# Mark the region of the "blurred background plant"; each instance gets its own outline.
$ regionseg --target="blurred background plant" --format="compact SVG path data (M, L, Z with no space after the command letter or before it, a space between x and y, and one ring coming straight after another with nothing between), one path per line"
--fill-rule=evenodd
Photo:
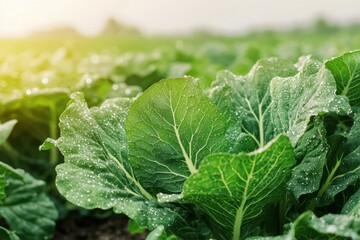
M98 106L107 99L118 97L134 97L159 80L170 77L181 77L185 75L196 77L204 88L210 87L218 71L226 69L238 75L245 75L259 59L276 56L290 59L295 63L302 55L311 55L315 58L322 61L350 50L358 49L360 41L360 24L354 19L356 7L351 7L351 0L341 4L337 3L329 10L328 18L322 18L314 12L305 14L307 20L297 18L296 11L283 1L273 2L269 13L275 20L271 22L258 12L251 19L249 14L238 16L247 11L256 12L257 7L265 7L269 4L258 1L252 6L247 0L241 5L237 5L236 1L225 1L221 3L208 3L210 10L206 11L202 1L195 3L184 2L175 4L171 7L163 1L155 1L148 10L145 1L106 1L99 3L95 1L79 2L66 1L44 5L46 1L14 1L10 2L0 0L0 122L7 122L16 118L17 123L9 137L0 147L1 161L15 168L23 169L36 178L45 182L44 188L59 210L59 219L67 219L72 213L76 216L95 216L95 218L108 218L112 213L100 211L89 211L75 207L68 203L58 194L54 184L55 174L55 166L64 160L56 148L46 151L39 151L39 147L48 136L56 140L59 136L58 120L73 92L82 91L89 106ZM60 21L65 13L58 14L65 9L69 9L70 18ZM209 15L213 15L214 21L209 21L209 26L204 25ZM281 19L276 15L281 7L284 15ZM320 3L314 3L313 9L321 9ZM326 16L329 4L322 9ZM42 20L49 17L48 26ZM84 11L76 10L80 5ZM284 24L286 19L290 19L289 23ZM265 25L258 28L259 22ZM296 0L295 7L301 3ZM345 8L350 11L341 13ZM184 7L176 9L179 4ZM95 28L88 27L94 23ZM93 14L94 19L88 18Z

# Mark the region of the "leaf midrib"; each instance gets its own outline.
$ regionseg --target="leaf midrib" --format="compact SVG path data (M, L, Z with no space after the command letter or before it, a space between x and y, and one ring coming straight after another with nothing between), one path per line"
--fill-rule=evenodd
M356 71L353 71L349 78L349 79L341 94L342 95L347 96L348 91L349 93L350 86L352 82L354 79L354 75ZM348 69L349 73L351 73L351 71L349 65L345 63L345 61L343 60Z
M247 203L248 196L247 196L250 183L250 179L251 180L253 176L254 170L256 163L256 159L254 159L254 161L252 163L251 170L247 177L246 183L242 199L240 206L237 210L236 213L236 218L234 223L233 232L233 240L239 240L241 235L241 228L243 219L245 212L244 213L246 201Z
M173 120L173 128L180 148L185 160L187 166L191 174L193 174L197 172L197 170L192 161L191 156L190 158L182 142L178 126L177 126L175 114L176 109L173 108L172 101L172 96L170 92L169 96L170 105L169 103L169 105L171 112ZM176 107L177 108L178 104Z
M147 199L151 200L153 198L142 186L135 178L135 177L130 174L125 168L123 164L118 161L113 155L109 153L110 158L115 162L116 162L120 169L124 172L125 176L133 182L138 187L141 192Z

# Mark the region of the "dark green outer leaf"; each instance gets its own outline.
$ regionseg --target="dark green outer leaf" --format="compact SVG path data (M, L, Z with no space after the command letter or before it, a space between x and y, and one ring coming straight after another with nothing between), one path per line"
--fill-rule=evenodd
M202 91L193 78L165 79L155 84L145 91L131 106L126 121L126 134L129 147L129 160L141 184L152 193L180 193L184 182L190 174L195 173L202 159L210 153L221 152L227 149L227 141L225 137L225 122L219 110L212 104L208 98L202 95Z
M345 135L348 139L347 144L350 152L356 151L357 149L360 145L360 109L356 109L354 112L354 116L353 117L354 121L353 125L348 133Z
M324 189L326 189L319 203L321 205L326 205L330 203L334 200L335 195L343 191L351 185L354 185L360 178L360 114L358 111L354 116L354 123L350 131L347 135L347 139L345 143L341 144L334 144L332 147L332 151L336 151L338 153L330 159L328 161L333 164L327 166L327 178L324 184Z
M339 215L329 214L322 217L318 219L312 212L305 212L297 218L287 236L301 240L302 239L316 239L320 240L337 239L360 239L360 220L350 216L344 215Z
M20 172L14 169L6 163L0 162L0 176L3 176L10 177L14 179L23 179L23 177L22 173L18 173Z
M0 239L5 240L20 240L20 238L13 232L6 229L2 227L0 227Z
M335 94L336 90L336 84L330 72L326 69L318 65L319 71L314 74L315 67L318 63L310 58L304 65L299 73L293 77L285 78L274 78L271 82L271 96L272 100L271 113L271 119L275 128L275 133L286 133L289 137L294 145L296 144L298 140L304 133L311 116L315 116L320 113L324 113L332 111L339 112L345 112L350 113L351 111L350 107L347 102L340 98Z
M343 191L348 187L356 183L360 178L360 159L359 157L360 153L360 149L348 155L343 159L339 160L339 167L336 172L331 181L331 185L327 189L323 197L322 201L327 202L332 202L335 195Z
M360 218L360 189L352 195L348 200L344 206L341 212L343 214L352 215L358 218Z
M7 180L4 178L11 178L21 180L23 179L23 177L19 172L15 170L10 166L2 162L0 162L0 203L6 196L6 194L5 189L8 184Z
M297 160L301 162L293 169L293 172L291 178L288 182L287 187L298 201L299 197L305 194L312 193L319 189L320 183L321 182L323 169L327 159L327 152L329 147L326 140L326 132L321 119L317 119L314 124L312 128L304 133L304 134L299 140L295 148L295 152Z
M55 221L58 215L54 205L44 193L45 183L36 179L32 178L29 174L25 173L21 170L15 170L17 174L22 176L22 179L10 178L8 180L8 186L6 189L6 198L0 206L0 214L6 221L12 230L14 230L18 236L22 239L36 240L39 239L51 239L52 234L55 226Z
M360 93L359 95L360 89L360 50L349 52L337 57L330 60L325 63L326 68L330 70L336 81L337 85L337 94L347 96L352 107L356 106L360 106Z
M3 198L4 200L6 196L5 187L7 186L7 182L4 177L5 176L1 176L0 179L0 202L2 202Z
M22 179L22 176L17 173L13 168L6 164L2 162L0 162L0 202L6 197L5 188L7 186L7 182L4 177L11 177L19 179ZM10 134L13 128L17 122L17 120L11 120L3 124L0 124L0 145L4 143L6 141Z
M274 237L270 236L266 237L256 236L254 237L250 237L245 239L248 240L293 240L291 239L286 238L286 236L276 236Z
M193 175L185 182L183 194L183 200L189 203L193 203L209 216L209 221L214 233L215 237L219 239L237 239L241 236L245 236L244 232L248 231L247 227L253 229L255 224L254 220L260 215L264 207L269 203L277 202L283 198L285 194L284 184L286 179L290 172L290 168L295 162L293 149L289 140L286 136L281 135L272 141L263 148L249 154L229 155L231 154L216 154L210 155L200 164L199 172Z
M305 212L298 217L295 222L291 224L291 228L287 234L282 236L270 237L253 237L248 240L294 240L292 239L301 240L342 240L356 240L360 239L360 220L352 216L344 215L328 214L318 219L312 212Z

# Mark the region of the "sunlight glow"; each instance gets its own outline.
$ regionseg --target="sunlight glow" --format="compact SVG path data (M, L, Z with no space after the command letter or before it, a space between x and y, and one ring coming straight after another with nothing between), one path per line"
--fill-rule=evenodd
M297 24L309 23L319 16L324 16L341 23L359 19L358 11L360 2L355 0L333 0L330 5L329 0L310 1L296 0L292 1L282 0L265 1L261 0L225 0L221 1L215 0L170 0L106 0L102 1L94 0L63 0L59 1L51 0L0 0L0 37L19 36L29 35L33 31L62 26L70 26L87 35L97 34L109 17L114 17L120 21L140 28L143 32L151 34L164 33L182 33L200 29L210 29L220 32L228 33L245 31L260 26L268 27L275 26L290 26Z

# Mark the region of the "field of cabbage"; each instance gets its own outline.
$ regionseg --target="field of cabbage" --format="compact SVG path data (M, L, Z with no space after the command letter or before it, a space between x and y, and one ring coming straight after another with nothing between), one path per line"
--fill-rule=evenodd
M0 40L0 217L0 239L66 239L58 236L59 223L74 217L105 220L119 214L128 220L129 232L150 240L165 239L360 239L360 50L360 33L358 25L337 27L319 23L311 27L284 32L264 31L237 37L222 37L203 34L189 37L117 38L67 39ZM85 234L81 239L94 239ZM113 239L121 238L114 234Z

